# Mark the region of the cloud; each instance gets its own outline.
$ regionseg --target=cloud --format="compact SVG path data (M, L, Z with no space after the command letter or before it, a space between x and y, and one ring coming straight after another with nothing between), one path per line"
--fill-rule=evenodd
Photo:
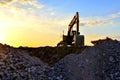
M115 19L120 18L120 11L112 14L109 14L105 16L99 17L101 16L94 17L82 18L81 21L80 26L86 26L90 27L101 26L108 25L112 25L116 24Z
M38 8L42 8L44 6L42 4L38 4L37 0L0 0L0 7L6 7L11 5L14 6L14 4L27 5L32 6Z
M71 16L71 14L66 15L64 14L56 13L55 10L50 10L48 11L44 9L38 10L37 10L33 13L29 13L28 9L29 10L32 11L36 9L29 7L26 9L22 8L18 6L15 5L11 7L13 8L6 8L2 10L1 9L0 16L0 27L0 32L4 31L3 35L7 36L5 38L9 43L9 39L14 42L21 41L17 39L22 39L24 43L25 42L29 42L29 43L25 43L24 45L30 45L30 43L29 39L30 40L36 41L34 46L36 45L38 46L42 44L45 45L49 44L52 45L56 45L58 41L60 35L62 35L62 31L65 30L66 33L68 31L64 29L69 29L68 28L68 25L74 15ZM88 18L80 18L80 25L85 26L94 27L98 25L99 26L107 25L111 25L115 24L115 22L111 20L104 20L104 18L102 17L90 17ZM17 0L9 0L11 1L5 4L9 4L8 6L12 5L17 2L18 3L22 5L31 5L32 7L36 5L33 3L38 3L34 0L32 2L29 0L21 0L21 2L20 2ZM90 44L91 39L99 38L100 36L96 34L92 34L94 35L90 35L86 36L86 43L89 44ZM16 46L22 45L24 44L20 43L19 45ZM8 44L11 44L12 46L12 42ZM32 43L31 46L33 46ZM49 38L50 40L47 39ZM37 5L36 6L37 8ZM36 35L37 34L39 35Z
M108 15L109 19L113 19L120 18L120 12L116 12L118 13L113 13L115 14Z
M11 4L12 0L1 0L0 3L0 7L2 7L10 5L10 2Z
M101 17L93 18L95 17L91 18L84 18L83 20L83 17L80 21L80 26L85 26L92 27L99 26L110 25L114 25L116 23L113 21L107 21L105 20Z
M2 35L2 38L7 41L4 41L4 43L5 43L16 46L22 45L37 46L42 45L47 45L49 42L49 45L56 45L58 41L60 34L64 28L67 29L66 26L67 22L65 21L69 20L64 16L59 15L54 12L54 15L48 14L50 13L49 11L47 12L43 10L37 11L33 12L35 13L30 13L25 10L20 8L16 6L17 7L10 8L0 9L1 12L2 10L2 14L0 11L0 32L2 32L1 34L5 36L4 38ZM33 45L32 44L29 40L34 40L35 42L35 44ZM19 39L24 42L24 44L19 42L19 40L17 39ZM48 42L48 38L50 39ZM11 36L12 38L8 37ZM15 42L17 43L14 43ZM15 45L16 44L18 45Z
M120 11L112 14L109 14L105 16L101 16L89 17L80 18L80 26L86 26L90 27L101 26L108 25L112 25L116 24L115 19L120 18Z

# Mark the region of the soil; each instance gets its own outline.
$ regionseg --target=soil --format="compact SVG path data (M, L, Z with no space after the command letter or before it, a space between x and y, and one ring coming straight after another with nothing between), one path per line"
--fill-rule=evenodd
M104 41L94 46L74 47L48 47L50 46L44 47L35 48L23 47L16 48L6 45L0 44L0 80L120 80L120 41L114 40L110 40L108 41Z

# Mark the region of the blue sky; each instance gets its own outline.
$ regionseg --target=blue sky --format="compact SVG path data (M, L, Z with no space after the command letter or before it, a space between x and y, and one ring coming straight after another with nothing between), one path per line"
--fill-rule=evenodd
M103 1L99 0L48 0L50 1L46 0L39 0L39 3L44 3L42 4L46 5L46 8L50 7L57 8L55 9L59 12L66 13L73 13L77 11L78 11L84 16L97 16L95 15L99 16L103 16L109 14L118 12L120 7L119 5L120 1L116 0L118 1L112 0L103 0L105 1L101 0Z
M0 42L15 46L47 46L45 45L55 46L59 41L60 36L63 34L63 29L65 33L67 33L68 25L75 14L78 10L80 17L80 33L85 36L85 41L86 45L90 45L90 41L102 38L109 37L120 40L120 35L119 37L120 31L120 7L119 5L120 1L118 0L1 0L0 3L0 35L1 33L0 38L1 36ZM13 37L8 37L11 36Z
M87 26L86 26L79 28L83 30L82 31L83 35L84 33L88 35L89 34L97 34L101 36L111 36L109 37L115 36L119 36L120 32L120 26L119 28L120 22L119 24L120 20L120 4L119 6L120 1L118 0L114 1L116 0L103 0L105 1L97 0L48 0L50 1L46 0L39 0L39 2L43 4L44 6L45 4L45 8L53 8L56 13L60 15L66 15L71 16L72 19L72 15L74 15L76 11L78 11L80 15L80 18L86 18L91 19L91 21L97 17L99 18L103 18L101 20L105 21L106 22L112 21L115 23L111 25L111 24L101 25L97 26L99 25L94 25L92 28ZM115 18L111 17L111 15L117 16Z

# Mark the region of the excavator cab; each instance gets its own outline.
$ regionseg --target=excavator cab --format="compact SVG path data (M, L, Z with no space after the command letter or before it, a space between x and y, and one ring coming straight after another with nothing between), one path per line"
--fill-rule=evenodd
M73 36L76 35L77 32L74 30L72 30L72 34Z
M79 28L79 14L77 11L76 14L71 21L68 28L68 32L67 35L63 35L63 40L58 43L57 46L68 46L66 45L75 46L84 46L84 35L80 35ZM73 30L73 27L76 23L76 30Z

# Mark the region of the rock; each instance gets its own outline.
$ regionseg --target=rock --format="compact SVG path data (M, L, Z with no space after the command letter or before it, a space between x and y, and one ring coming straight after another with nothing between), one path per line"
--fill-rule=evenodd
M73 53L73 54L68 55L61 60L55 64L54 65L50 71L51 72L47 72L51 74L49 75L47 75L53 79L59 78L59 80L63 80L58 76L62 75L63 77L63 79L72 80L119 80L120 78L120 46L119 42L113 41L107 41L109 42L104 42L96 46L91 47L87 48L81 53L77 55ZM56 77L51 77L54 76ZM60 74L61 73L63 74Z
M114 62L114 57L112 56L110 56L109 59L110 62Z
M30 49L30 51L25 49L20 48L6 47L2 45L0 45L3 48L0 48L0 80L120 80L120 42L118 41L113 41L105 41L101 43L98 45L91 47L87 47L81 51L81 48L73 47L66 48L68 47L62 48L50 48L48 47L42 48L42 50L37 49ZM39 51L38 52L40 57L30 56L31 52L37 52L37 50ZM50 65L42 61L45 61L49 63L54 62L54 64L50 64ZM64 52L66 53L58 54L60 49L60 52ZM52 55L50 54L51 52L52 54ZM42 53L41 55L39 54ZM52 60L49 59L54 59ZM45 49L45 53L44 51ZM46 53L47 51L47 55Z
M28 52L22 50L16 49L10 47L6 49L10 50L9 51L9 52L5 54L3 53L0 54L0 80L2 79L3 80L31 80L29 79L36 80L42 78L41 75L44 75L43 69L44 71L45 69L48 65L44 63L39 59L35 57L31 57ZM37 74L38 73L40 74Z

